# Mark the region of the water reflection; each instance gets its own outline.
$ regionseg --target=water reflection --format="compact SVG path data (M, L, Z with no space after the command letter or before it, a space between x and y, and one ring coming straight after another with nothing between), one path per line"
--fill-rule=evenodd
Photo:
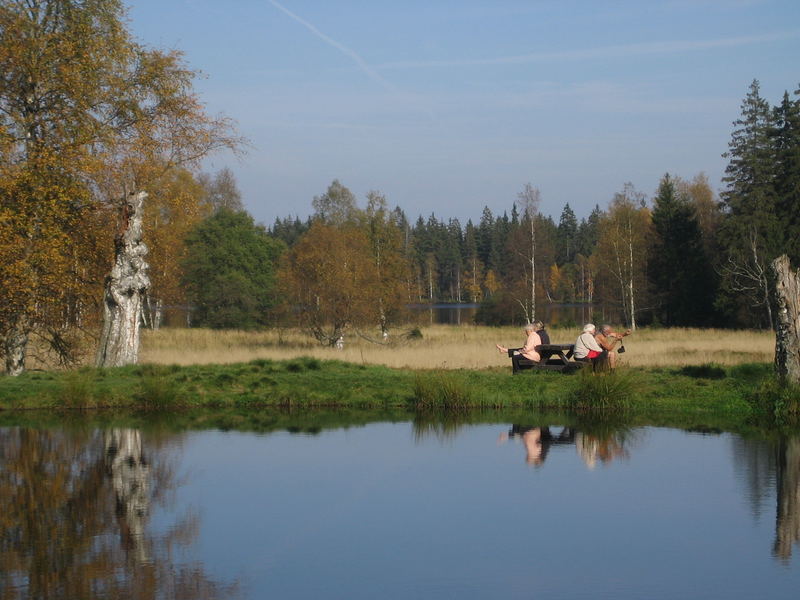
M162 532L151 531L148 523L153 503L163 501L176 485L167 450L170 439L155 437L146 444L139 430L77 431L0 428L0 589L2 598L76 599L105 598L219 598L231 595L235 588L210 580L201 564L182 564L174 558L176 548L189 545L198 530L198 519L189 512Z
M800 543L800 438L795 437L782 440L778 446L777 475L777 496L778 494L775 544L773 549L775 556L787 562L791 556L793 545Z
M515 424L508 431L499 434L498 445L511 440L519 440L524 447L526 453L525 462L538 468L544 464L551 447L562 445L574 445L578 455L589 469L594 469L598 461L602 463L609 463L616 459L628 457L628 447L631 443L632 435L629 429L619 429L601 432L590 432L578 431L572 426L562 426L557 433L552 432L557 427L549 426L534 426Z
M734 462L743 473L743 482L745 486L745 495L754 517L759 520L764 513L772 514L772 506L776 506L774 543L772 550L774 556L784 562L788 562L792 555L794 546L800 545L800 436L780 436L771 440L734 437L732 443Z

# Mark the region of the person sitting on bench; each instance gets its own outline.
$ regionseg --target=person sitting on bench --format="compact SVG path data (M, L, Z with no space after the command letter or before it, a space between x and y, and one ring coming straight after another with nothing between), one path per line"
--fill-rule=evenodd
M576 361L589 362L595 363L598 359L604 360L607 355L607 351L600 346L595 338L596 329L595 325L591 323L587 323L584 327L582 332L576 341L574 349L574 357Z
M517 349L510 349L497 344L495 345L499 352L511 355L514 373L518 370L518 362L521 357L538 363L541 358L536 349L542 343L540 337L536 331L536 326L533 324L527 324L524 329L526 336L526 341L524 347Z
M608 356L609 366L612 370L616 368L617 356L618 352L614 349L617 342L622 342L623 338L631 333L630 328L621 334L614 332L610 325L605 324L600 327L600 332L596 333L595 339L602 348L607 351ZM624 351L624 346L621 351Z
M551 343L550 340L549 335L546 331L543 322L539 320L532 322L534 327L537 334L539 335L542 345L548 345Z

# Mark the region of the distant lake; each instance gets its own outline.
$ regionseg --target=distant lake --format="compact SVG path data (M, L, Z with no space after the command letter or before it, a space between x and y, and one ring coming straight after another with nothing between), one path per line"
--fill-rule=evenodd
M572 429L531 415L526 421L453 426L443 422L386 422L330 428L307 426L293 430L256 433L217 429L182 431L166 423L110 428L95 426L7 426L0 429L0 597L5 598L403 598L612 598L616 599L733 598L798 598L800 576L800 437L745 438L731 433L701 433L651 427L629 428L597 424Z
M598 316L602 316L599 320L617 322L621 320L618 309L583 303L543 303L537 305L537 317L543 321L547 326L577 326L591 321ZM477 303L435 303L431 304L414 304L409 307L412 313L417 315L420 320L430 324L448 324L453 325L472 324L479 307Z

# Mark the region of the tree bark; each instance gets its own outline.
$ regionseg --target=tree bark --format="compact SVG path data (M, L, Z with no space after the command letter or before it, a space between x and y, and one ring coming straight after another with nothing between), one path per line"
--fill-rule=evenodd
M776 337L775 368L778 378L784 383L800 385L800 271L791 269L790 261L785 254L773 260L772 268L776 276L776 292L778 307Z
M29 338L30 328L28 320L25 316L19 316L9 329L3 341L3 351L5 358L5 362L6 374L10 376L17 376L23 373L25 369L25 365L26 351Z
M142 223L144 199L148 196L144 191L128 195L123 208L122 231L117 237L115 247L115 263L110 274L106 279L104 298L104 325L97 356L96 365L102 367L114 367L137 363L139 346L139 333L144 297L150 284L147 274L148 265L145 259L147 248L142 239Z

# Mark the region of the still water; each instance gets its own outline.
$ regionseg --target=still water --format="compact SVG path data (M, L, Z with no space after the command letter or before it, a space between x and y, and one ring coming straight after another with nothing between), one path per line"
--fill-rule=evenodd
M10 426L0 428L0 598L460 598L798 598L800 580L800 437L745 438L729 433L702 434L664 428L564 427L530 418L527 423L495 423L449 426L440 423L382 422L304 432L182 431L163 428L43 428Z

